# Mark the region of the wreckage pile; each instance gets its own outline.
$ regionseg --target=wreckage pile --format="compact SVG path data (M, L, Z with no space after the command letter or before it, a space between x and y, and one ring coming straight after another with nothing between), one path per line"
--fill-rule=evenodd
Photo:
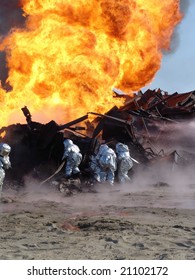
M36 177L40 181L44 180L54 172L60 166L63 153L63 138L71 138L79 147L83 156L83 158L80 168L83 181L90 176L88 169L89 157L94 154L102 143L107 143L111 148L115 146L118 141L128 145L132 156L140 162L140 166L146 166L160 162L164 162L173 165L177 164L180 165L192 164L195 159L195 155L193 154L194 142L192 137L188 137L181 128L184 128L186 122L193 121L195 110L195 91L184 93L175 93L170 95L162 90L147 90L145 93L139 92L132 97L123 94L119 96L118 90L114 89L113 91L117 98L125 98L124 106L120 108L114 107L104 115L94 112L87 112L84 116L63 125L59 125L53 120L45 124L33 121L30 113L27 107L22 108L23 113L26 118L27 124L14 124L0 128L1 138L1 142L6 142L12 147L12 151L10 155L10 159L12 163L12 168L7 174L8 177L22 183L25 177L30 174ZM92 115L96 118L90 123L88 117Z

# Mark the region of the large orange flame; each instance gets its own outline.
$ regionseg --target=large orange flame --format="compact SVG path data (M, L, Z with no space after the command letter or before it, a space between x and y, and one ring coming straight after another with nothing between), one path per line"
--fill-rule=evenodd
M72 119L79 117L89 111L104 113L115 105L120 106L124 100L113 98L112 88L116 87L128 93L138 90L151 81L160 66L162 56L161 51L169 48L170 40L175 26L181 19L179 8L179 1L174 0L75 0L20 0L26 19L26 27L22 29L15 29L0 43L0 51L6 50L7 56L7 63L9 71L8 81L13 89L7 93L0 87L1 116L0 121L0 127L18 121L24 121L20 108L27 105L35 120L46 121L53 119L60 123L64 123Z

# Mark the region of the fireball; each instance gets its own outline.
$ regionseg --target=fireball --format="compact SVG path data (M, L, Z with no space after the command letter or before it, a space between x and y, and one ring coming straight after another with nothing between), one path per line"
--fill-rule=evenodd
M116 87L130 95L152 81L161 64L162 50L169 49L171 38L175 27L180 21L182 17L179 7L179 0L91 0L21 0L21 4L26 20L24 28L14 29L4 38L0 42L0 51L6 51L8 74L7 82L11 85L11 89L8 93L0 86L1 117L0 126L4 126L16 122L22 122L24 118L20 112L20 108L27 106L35 119L46 123L52 119L59 123L65 123L84 114L89 111L104 113L115 105L120 107L125 100L113 97L112 87Z

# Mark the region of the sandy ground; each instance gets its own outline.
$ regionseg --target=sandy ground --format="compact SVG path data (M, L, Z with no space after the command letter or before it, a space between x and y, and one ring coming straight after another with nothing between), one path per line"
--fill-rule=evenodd
M110 187L106 186L96 187L97 193L78 193L70 197L65 196L57 190L45 187L40 188L32 185L17 192L9 189L5 190L3 199L0 205L0 259L49 259L53 260L68 259L97 259L101 260L108 259L132 259L136 260L145 259L183 259L195 259L195 185L191 185L181 188L174 186L143 186L131 185Z

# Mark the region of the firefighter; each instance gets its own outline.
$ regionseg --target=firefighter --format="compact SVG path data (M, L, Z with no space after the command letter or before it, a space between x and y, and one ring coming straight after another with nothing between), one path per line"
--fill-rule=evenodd
M117 166L116 161L116 155L113 149L109 148L108 145L104 144L101 144L98 152L96 158L97 165L99 172L98 176L101 183L107 182L111 185L115 184L114 183L116 167Z
M4 143L0 143L0 193L2 192L3 184L5 176L5 170L9 169L10 167L11 169L11 165L9 155L11 151L11 147L8 144Z
M96 182L101 183L100 174L100 172L101 170L97 160L97 156L94 154L95 155L91 155L90 158L89 165L89 169L92 174L93 183Z
M118 179L119 183L130 182L131 180L131 179L128 175L129 170L132 169L133 165L133 161L130 155L130 152L128 146L120 142L116 144L117 163L118 177Z
M79 166L82 160L82 155L78 146L74 144L72 140L68 139L67 139L63 141L64 147L64 151L63 155L62 160L66 160L65 170L65 174L66 178L70 178L72 175L79 174L80 172Z

